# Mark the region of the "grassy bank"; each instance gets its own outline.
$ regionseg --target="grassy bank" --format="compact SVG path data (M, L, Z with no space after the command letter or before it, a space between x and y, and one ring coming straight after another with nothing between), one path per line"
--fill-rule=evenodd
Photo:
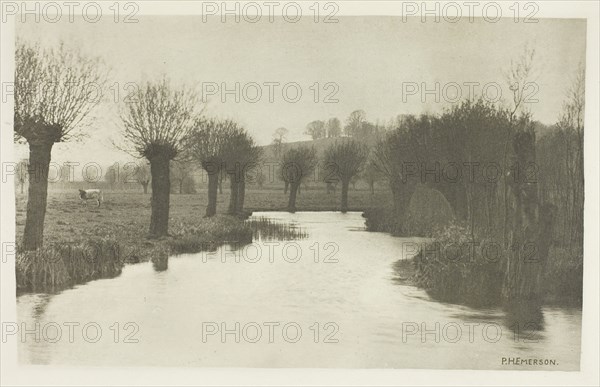
M149 239L138 229L139 235L136 239L134 231L120 238L116 237L113 233L100 237L82 232L77 235L80 241L63 241L55 239L45 244L43 248L32 252L17 250L16 271L17 288L19 292L36 291L56 291L93 280L118 276L126 263L136 263L150 260L156 265L164 265L169 255L212 250L225 243L242 244L251 242L253 231L249 225L234 217L219 215L210 219L203 219L174 222L169 236L161 239Z
M236 240L240 242L248 241L251 237L251 232L239 227L240 222L223 215L229 202L229 193L225 187L223 194L218 195L218 216L210 220L203 218L207 202L207 194L205 189L199 189L197 194L172 194L170 198L170 237L160 240L147 239L147 235L151 211L150 202L150 195L139 192L104 190L104 203L98 208L91 203L87 206L80 203L77 190L50 190L45 222L44 241L46 246L61 244L77 245L85 243L93 239L104 239L118 242L122 248L120 253L124 262L132 263L152 260L153 255L160 255L167 246L177 252L190 252L213 240L217 243ZM286 211L288 196L279 189L265 189L261 190L250 188L246 195L246 211ZM297 206L299 211L337 211L340 203L339 194L327 194L325 189L303 189L298 197ZM351 190L349 194L350 211L359 211L371 206L375 203L388 200L388 190L376 191L374 196L367 190ZM16 239L20 242L24 230L27 200L26 195L17 194L16 207Z
M19 291L53 291L95 279L119 275L124 264L151 261L157 265L163 265L167 256L175 254L190 253L214 249L225 243L240 244L249 243L255 238L302 238L306 236L303 230L259 219L254 221L244 222L237 218L223 215L227 208L229 196L226 188L218 197L218 215L209 219L203 217L207 202L206 190L200 189L198 193L186 195L171 194L169 236L161 239L149 239L147 235L151 211L150 194L127 191L104 191L104 201L100 207L90 204L84 205L79 202L77 190L50 190L45 222L44 247L36 252L23 252L18 249L17 260L17 284ZM287 207L287 195L280 190L269 189L261 190L249 189L246 198L246 209L250 211L284 211ZM336 211L339 205L339 195L327 194L325 189L304 189L298 197L298 209L302 211ZM372 196L368 190L350 190L351 210L360 210L385 197L386 191L381 191ZM16 240L20 242L24 229L27 199L25 195L17 194L16 207Z
M105 202L98 208L93 205L82 205L74 192L54 192L50 191L45 226L44 247L35 252L24 252L18 246L16 266L17 285L18 291L54 291L99 278L109 278L119 275L124 264L148 261L161 262L170 254L191 253L214 248L224 243L248 243L252 241L252 228L237 218L220 214L210 219L203 218L204 208L198 195L171 195L170 232L168 237L150 240L147 235L150 216L150 196L136 193L108 192L104 194ZM26 196L17 195L16 207L17 242L21 241L25 222Z

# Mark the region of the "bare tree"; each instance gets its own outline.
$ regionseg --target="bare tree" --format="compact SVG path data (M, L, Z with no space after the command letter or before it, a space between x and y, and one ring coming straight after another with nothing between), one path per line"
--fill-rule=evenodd
M151 201L152 209L149 234L155 237L167 235L168 231L170 188L170 161L176 158L183 151L184 143L193 126L194 120L198 113L198 99L196 93L186 88L178 89L173 88L168 80L164 78L156 83L149 82L140 88L133 101L127 104L126 109L121 117L124 125L124 138L138 155L146 158L150 163L152 187L152 197Z
M259 189L263 189L266 181L266 177L262 169L259 169L256 178L256 183Z
M135 174L135 178L138 183L142 185L144 194L147 194L147 189L151 179L150 167L147 161L141 161L137 163Z
M217 193L220 181L222 178L222 170L224 166L226 154L226 144L239 130L237 124L230 120L204 119L197 119L194 124L194 128L190 133L186 140L188 149L192 158L198 162L208 175L208 203L205 216L210 218L216 214L217 206Z
M119 180L119 171L118 169L119 167L117 163L114 164L108 167L105 176L105 180L109 185L110 189L113 190L115 189L115 185Z
M583 223L584 177L583 135L585 108L585 69L581 64L572 83L567 92L567 99L563 106L563 110L556 126L561 136L564 159L564 169L569 189L566 190L562 201L565 212L566 230L569 237L568 242L576 245L582 243L583 233L582 227Z
M512 95L512 105L509 109L509 126L504 143L504 151L503 164L505 171L509 171L509 156L511 140L515 134L515 129L514 127L517 123L517 114L521 111L527 114L524 110L524 106L527 102L527 90L534 85L531 81L534 76L534 66L535 50L525 46L520 56L516 59L511 60L510 66L508 70L505 74L505 78ZM510 177L506 173L504 174L503 195L504 208L503 229L503 237L505 246L508 246L509 220L508 190L509 184L507 180Z
M391 131L383 138L378 141L375 145L372 154L372 159L375 166L385 178L389 185L393 197L394 217L399 225L403 225L405 223L409 202L415 189L415 185L413 179L408 179L405 173L404 163L414 161L411 144L407 131L400 127L395 130Z
M170 177L172 182L177 186L179 195L184 193L184 185L190 181L192 172L192 167L191 163L187 160L174 160L170 166Z
M299 146L299 147L288 149L283 155L281 175L283 179L290 187L289 191L288 211L292 213L296 212L296 200L298 189L303 180L314 171L317 162L316 151L314 147L309 147Z
M359 132L362 126L366 121L366 113L362 110L354 110L349 116L346 122L344 129L345 135L349 137L354 136Z
M284 128L285 127L281 127L277 129L276 130L273 135L273 139L274 151L275 157L281 157L281 155L283 151L283 145L287 139L288 129Z
M371 195L374 195L375 191L375 183L383 179L383 177L380 171L377 167L373 158L373 156L370 157L365 164L365 167L362 174L362 178L366 181L369 187Z
M310 135L314 141L318 139L323 138L326 136L326 125L324 121L316 120L309 123L306 128L305 134Z
M327 136L329 138L333 138L340 137L342 131L341 124L339 119L334 117L335 118L330 118L327 122L326 126Z
M259 175L253 179L257 180L262 172L258 164L263 154L263 149L255 144L252 138L248 137L248 144L243 155L242 164L242 172L238 189L238 194L237 213L243 214L244 210L246 181L249 176L254 176L251 171L256 171Z
M74 180L74 176L73 163L69 161L67 161L61 166L60 167L60 176L59 180L62 187L63 188L67 188L70 182L71 184Z
M17 164L17 168L16 175L17 181L20 188L20 193L23 194L24 192L24 186L26 181L27 181L28 160L27 159L23 159Z
M325 162L326 168L331 169L331 172L339 178L342 184L341 201L341 213L347 212L348 206L348 190L351 180L359 174L368 156L368 149L362 144L353 140L344 140L342 141L337 141L328 148L325 152Z
M238 127L234 135L230 137L225 146L225 170L229 176L230 184L230 200L228 212L231 215L241 214L243 210L243 206L245 198L245 190L246 176L249 169L255 167L261 155L261 150L255 144L253 140L243 128Z
M78 134L76 129L82 126L91 111L100 101L101 92L105 86L107 78L97 58L89 58L76 51L69 50L62 44L57 48L42 49L24 42L17 42L16 53L14 126L15 140L19 141L23 139L29 144L29 182L27 211L23 243L24 250L34 250L43 245L43 232L47 201L48 175L53 143L66 141Z

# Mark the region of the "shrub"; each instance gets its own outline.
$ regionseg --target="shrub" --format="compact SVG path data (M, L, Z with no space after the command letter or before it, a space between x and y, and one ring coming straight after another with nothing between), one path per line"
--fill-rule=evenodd
M405 233L412 236L431 236L436 234L436 232L450 225L455 219L453 209L442 193L434 189L429 188L423 185L418 185L410 200L407 212L406 223L404 226Z

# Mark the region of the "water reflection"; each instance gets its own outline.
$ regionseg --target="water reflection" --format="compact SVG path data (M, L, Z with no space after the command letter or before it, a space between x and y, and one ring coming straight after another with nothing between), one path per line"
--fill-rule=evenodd
M577 370L579 366L581 310L540 308L544 331L536 331L535 341L517 341L509 327L519 314L497 308L476 308L434 301L424 290L395 280L394 262L411 257L404 248L417 240L357 230L365 223L359 213L261 213L273 221L301 225L311 238L289 241L256 241L251 251L256 260L236 259L235 246L222 246L215 250L214 258L207 259L207 253L188 254L125 267L121 277L95 281L52 295L23 295L17 299L18 320L27 324L70 321L84 325L90 322L98 323L105 333L99 341L91 344L78 338L73 344L65 340L54 343L26 340L19 343L19 362L29 364L44 364L142 366L258 367L285 367L523 369L528 367L501 365L502 356L556 358L558 365L541 369ZM202 322L225 323L227 329L254 323L264 328L258 343L245 342L243 330L237 343L232 335L223 343L220 334L203 338ZM115 343L111 328L116 323L135 322L139 327L139 342L135 345ZM295 323L303 329L301 339L295 343L285 341L280 328L287 323ZM324 343L323 339L334 330L324 327L328 323L335 323L337 343ZM462 327L462 336L455 343L444 338L456 327ZM493 341L483 328L491 324L502 334ZM280 323L272 343L265 322ZM404 328L407 324L419 329L409 336ZM468 327L475 327L475 335L469 335ZM325 250L327 244L335 244L335 249ZM315 331L320 334L315 342Z
M512 331L517 334L524 332L529 332L544 331L544 315L542 309L541 303L534 301L529 302L523 302L515 303L512 305L508 305L504 307L505 315L505 325Z
M497 294L497 289L501 286L501 282L493 284L493 287L481 289L479 292L470 293L466 295L462 292L458 292L459 285L452 289L455 291L442 294L425 290L430 299L445 303L469 306L477 310L483 311L483 318L487 318L487 313L492 313L495 318L500 317L504 321L504 325L510 330L516 334L524 332L544 331L544 317L542 305L538 300L515 302L509 305L502 305L501 300ZM406 259L400 259L392 265L395 274L391 281L398 285L415 285L418 272L414 262Z
M152 264L155 271L159 272L166 271L168 268L168 263L169 259L168 255L165 251L163 254L157 255L152 257Z

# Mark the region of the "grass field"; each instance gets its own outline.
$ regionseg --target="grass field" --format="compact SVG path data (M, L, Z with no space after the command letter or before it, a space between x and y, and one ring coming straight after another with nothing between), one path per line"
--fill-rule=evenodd
M154 249L165 241L147 239L151 211L150 202L151 195L128 191L103 191L104 201L98 209L92 201L87 206L80 203L77 190L49 190L47 212L45 221L44 244L83 242L95 237L115 239L131 250L137 250L136 256L129 261L150 260L150 255L143 252ZM207 190L200 190L195 194L170 194L170 233L176 233L191 228L204 227L208 229L212 227L211 221L203 218L207 202ZM287 195L281 190L263 189L265 190L249 189L246 195L246 209L252 211L285 211L287 204ZM335 211L339 209L340 193L327 194L326 190L304 189L298 197L297 205L298 211ZM349 204L352 211L362 210L389 200L388 191L380 190L373 195L367 190L351 190L349 194ZM25 222L27 199L26 195L17 194L16 207L16 233L17 241L21 240ZM228 190L224 189L224 193L218 195L218 214L224 214L227 209L229 197Z

